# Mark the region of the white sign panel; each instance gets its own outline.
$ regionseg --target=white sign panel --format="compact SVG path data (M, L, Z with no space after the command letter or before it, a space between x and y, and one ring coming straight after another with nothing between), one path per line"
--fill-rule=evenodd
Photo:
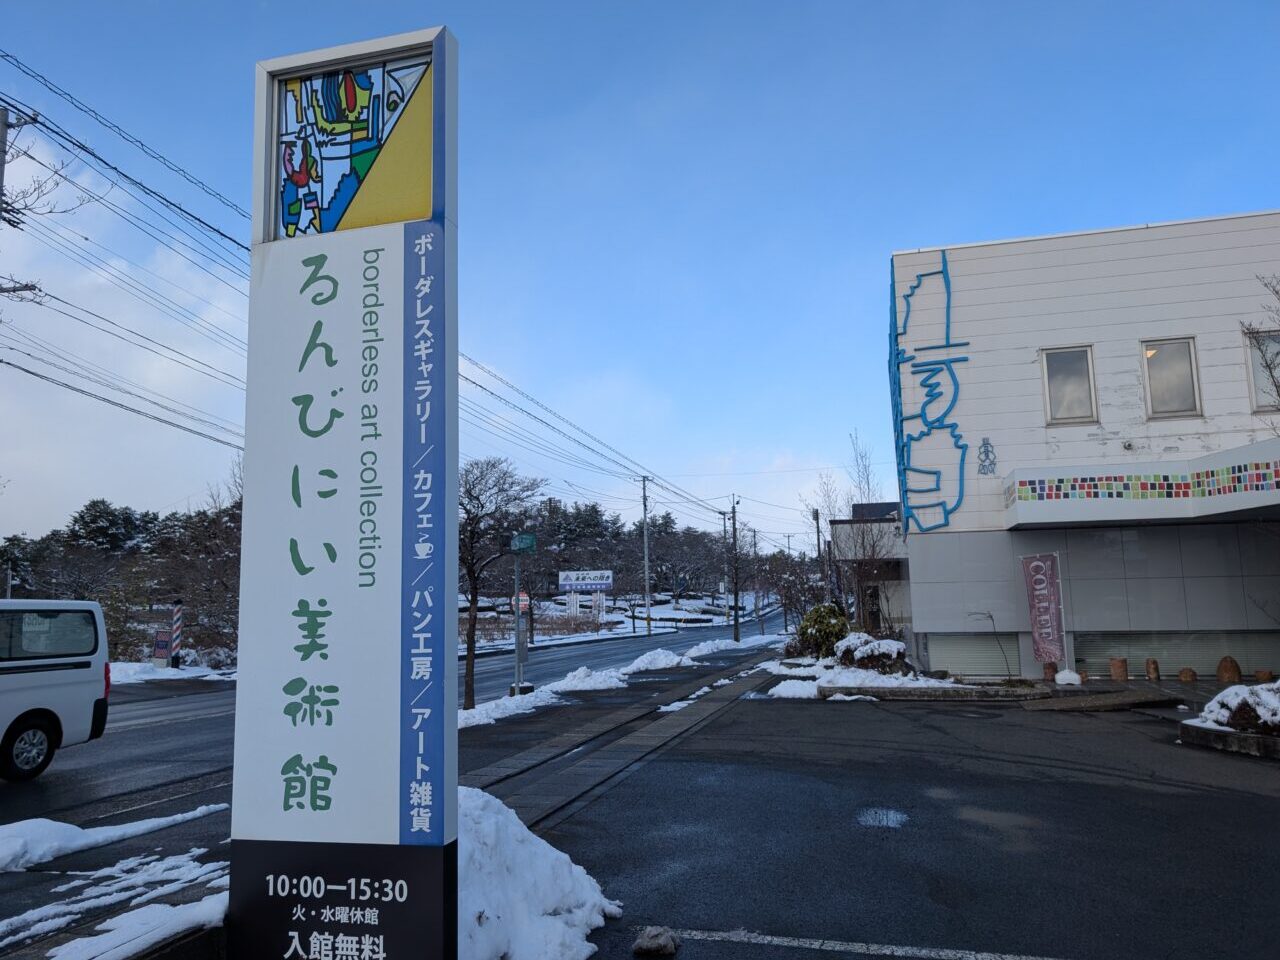
M559 571L559 590L566 592L589 593L596 592L611 592L613 588L613 572L609 570L596 570L592 571Z
M451 151L445 83L451 39L439 29L279 62L260 74L259 120L273 131L256 188L276 223L255 219L257 242L252 250L228 955L238 958L316 956L317 944L332 944L335 958L354 942L367 955L391 960L456 956L457 642L457 371L454 226L446 217ZM399 204L400 188L417 190L415 204ZM419 208L429 194L429 218L408 220ZM364 120L333 122L339 109Z

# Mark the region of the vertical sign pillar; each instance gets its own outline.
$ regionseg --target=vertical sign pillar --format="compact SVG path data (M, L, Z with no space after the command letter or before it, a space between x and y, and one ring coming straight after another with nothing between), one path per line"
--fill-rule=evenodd
M442 27L259 64L240 615L228 955L244 960L323 956L453 960L457 950L457 634L456 193L456 42Z
M183 600L176 600L173 605L172 616L170 657L172 667L180 666L180 650L183 638Z

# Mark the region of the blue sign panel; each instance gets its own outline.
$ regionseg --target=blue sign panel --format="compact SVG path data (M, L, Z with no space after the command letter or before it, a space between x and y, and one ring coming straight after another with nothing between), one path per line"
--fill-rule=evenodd
M456 640L446 634L448 604L456 604L456 572L446 561L445 537L448 512L457 508L446 499L446 412L456 389L446 376L445 267L444 232L438 221L419 221L404 225L403 444L403 517L401 589L400 839L403 844L442 845L446 842L444 807L455 799L445 795L446 735L445 697L457 695L445 684L445 665Z

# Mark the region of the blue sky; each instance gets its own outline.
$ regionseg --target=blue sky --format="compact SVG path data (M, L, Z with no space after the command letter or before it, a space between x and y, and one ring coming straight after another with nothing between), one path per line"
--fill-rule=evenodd
M755 506L757 526L773 531L809 529L794 504L816 479L811 466L844 463L851 429L869 441L893 495L886 367L888 254L897 249L1275 208L1280 7L1274 3L630 3L279 3L171 4L120 1L112 4L71 3L50 30L48 7L26 4L5 10L5 47L248 207L253 66L258 59L444 23L460 42L460 310L462 346L592 431L705 497L736 490L783 507ZM0 531L44 531L93 494L152 508L182 504L225 468L224 451L70 397L63 401L0 370L0 403L31 441L0 470L12 482L0 500ZM0 90L21 96L202 211L218 209L2 64ZM57 441L72 410L85 434L114 436L130 457L86 476ZM0 230L0 274L22 241ZM628 484L592 479L627 510Z

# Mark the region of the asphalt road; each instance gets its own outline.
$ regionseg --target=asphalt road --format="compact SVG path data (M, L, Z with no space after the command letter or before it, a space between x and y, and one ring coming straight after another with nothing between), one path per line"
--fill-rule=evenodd
M60 750L47 772L29 784L0 784L0 823L49 815L77 823L134 803L133 795L144 789L171 785L167 795L187 795L184 783L203 777L214 783L230 784L231 776L235 684L209 681L167 681L114 687L107 729L101 740ZM525 676L536 685L556 680L580 666L599 669L626 665L646 651L663 647L682 652L698 642L732 635L732 627L703 627L655 637L625 635L617 639L573 645L532 648ZM514 673L511 653L476 658L476 701L482 702L506 695ZM781 616L776 614L766 618L766 630L780 629ZM756 623L743 623L743 631L758 631ZM201 794L193 805L210 801ZM460 697L463 669L459 664Z
M627 665L638 656L650 650L664 648L680 653L703 641L732 637L732 625L689 628L677 632L648 637L642 632L635 636L625 634L616 639L562 646L532 647L525 671L525 679L536 685L561 679L569 672L583 666L596 670ZM510 653L476 658L476 701L482 702L506 695L514 678L514 656ZM779 632L782 628L782 613L772 613L764 618L766 632ZM759 633L759 622L741 622L740 629L744 635ZM459 670L460 685L462 680L461 663Z
M41 817L93 828L185 813L205 805L230 804L235 697L235 683L199 680L120 685L113 688L108 726L102 739L59 751L49 769L33 783L0 783L0 824ZM221 810L199 819L59 859L25 872L0 874L0 953L6 953L5 941L40 921L38 914L15 924L11 919L75 895L55 890L73 870L83 873L112 869L130 857L153 863L155 858L196 857L204 863L224 859L230 828L230 811ZM526 675L535 685L557 679L582 665L596 669L625 665L644 652L664 646L683 652L699 641L726 636L726 628L708 627L655 637L627 635L606 641L532 649ZM482 657L476 661L477 694L480 702L506 695L513 667L511 654ZM521 735L518 722L508 721L513 738ZM777 630L780 617L770 617L766 627ZM759 630L753 622L742 629Z
M1177 745L1175 724L1134 713L1089 714L1033 713L1011 705L779 701L755 696L734 702L696 731L660 749L548 825L544 835L624 903L625 915L594 934L602 957L629 957L636 926L655 922L690 931L680 955L687 960L805 960L817 956L1090 960L1170 960L1273 955L1280 853L1273 826L1280 801L1280 766ZM203 682L116 688L111 723L103 740L62 752L44 777L29 785L0 784L0 822L42 815L87 826L129 822L229 801L233 690ZM224 812L0 878L0 921L69 895L53 891L73 871L95 871L135 856L224 858L230 813ZM542 683L580 665L617 666L658 645L679 651L724 632L706 628L673 636L534 650L529 674ZM471 731L472 744L499 752L542 741L581 722L582 707L547 711ZM480 691L501 692L507 682L509 655L479 660ZM764 939L754 943L724 941L743 929Z
M602 958L627 957L638 925L660 924L723 938L743 929L769 939L753 944L686 938L682 960L812 960L827 956L892 956L956 960L1044 958L1071 960L1195 960L1276 956L1275 919L1280 913L1280 847L1274 824L1280 804L1280 764L1177 745L1176 724L1134 713L1035 713L1010 705L792 701L739 699L694 735L663 749L589 804L542 833L599 881L606 895L623 901L625 917L594 934Z

